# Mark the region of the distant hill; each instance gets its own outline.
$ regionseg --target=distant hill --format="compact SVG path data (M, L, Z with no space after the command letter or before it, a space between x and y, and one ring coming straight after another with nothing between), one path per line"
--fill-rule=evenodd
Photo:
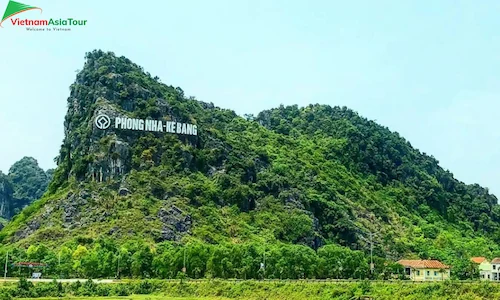
M47 194L24 210L0 233L4 244L24 247L41 242L50 248L89 243L109 235L115 244L126 244L133 240L148 244L197 242L207 244L279 243L304 245L315 250L328 243L368 252L373 238L375 255L391 259L414 256L435 258L449 262L468 255L500 255L500 212L496 197L480 186L464 184L440 167L436 159L413 148L409 142L387 128L364 118L348 108L319 105L281 107L243 118L228 110L185 96L183 90L164 84L125 57L117 57L113 53L97 50L86 54L86 61L71 88L65 120L65 136L58 158L58 164ZM112 117L120 116L195 124L199 130L196 135L97 128L95 119L102 114ZM33 167L33 161L24 160L11 169L15 197L28 202L42 194L46 174ZM28 171L30 180L22 184L18 184Z
M0 216L3 220L2 224L5 223L5 219L9 218L11 215L13 210L12 207L14 203L13 193L13 189L12 184L8 176L4 174L0 171Z
M1 173L0 174L0 184L4 188L0 188L2 196L0 196L0 217L6 220L18 213L25 207L42 196L46 191L54 170L49 170L46 172L40 168L36 159L29 157L25 157L12 165L7 176Z

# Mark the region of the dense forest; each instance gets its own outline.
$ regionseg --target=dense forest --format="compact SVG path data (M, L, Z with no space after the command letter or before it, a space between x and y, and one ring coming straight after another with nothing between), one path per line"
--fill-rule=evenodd
M165 85L125 57L117 57L113 53L96 50L86 54L85 65L70 88L64 138L57 160L58 164L46 194L16 215L0 233L3 257L10 250L12 261L31 260L51 263L50 272L63 276L114 277L119 264L122 276L172 278L182 269L186 255L188 275L192 277L253 278L352 278L385 277L393 267L392 262L401 258L433 258L454 266L453 273L456 278L474 278L475 272L469 263L470 256L500 256L500 213L496 197L480 186L463 184L440 166L436 159L419 151L396 133L346 108L315 104L304 107L284 106L245 117L185 95L182 89ZM99 114L169 120L197 124L198 136L95 128L94 121ZM14 187L14 193L26 200L28 189ZM372 274L369 269L371 244L376 268ZM259 267L266 256L266 268ZM64 263L54 264L60 256Z

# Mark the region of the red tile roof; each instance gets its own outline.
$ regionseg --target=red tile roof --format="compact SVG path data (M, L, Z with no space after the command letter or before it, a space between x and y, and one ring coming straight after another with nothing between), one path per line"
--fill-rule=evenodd
M480 264L485 261L486 261L486 258L484 257L472 257L471 260L472 261L475 263Z
M437 260L401 260L397 262L405 267L409 267L417 269L423 269L427 268L436 269L447 269L451 267L444 264Z
M32 262L19 262L14 264L15 266L19 266L36 267L45 267L48 265L44 263Z
M500 264L500 258L494 258L491 262L491 263L496 264Z

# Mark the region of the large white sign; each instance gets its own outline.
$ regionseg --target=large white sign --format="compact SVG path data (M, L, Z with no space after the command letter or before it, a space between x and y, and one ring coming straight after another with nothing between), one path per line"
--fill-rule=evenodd
M147 119L138 119L123 117L117 117L113 120L108 116L104 114L99 114L95 120L95 124L98 129L105 130L111 127L115 129L155 132L161 132L174 133L186 135L197 135L197 125L172 121L167 121Z

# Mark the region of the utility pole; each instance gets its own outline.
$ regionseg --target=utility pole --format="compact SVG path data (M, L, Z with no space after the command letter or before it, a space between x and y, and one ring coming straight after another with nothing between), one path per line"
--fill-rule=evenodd
M263 279L265 280L266 264L265 260L266 256L265 258L266 251L266 247L264 246L263 262Z
M7 275L7 271L8 257L8 251L7 251L5 264L4 279L5 280Z
M264 262L262 264L262 269L263 273L262 278L264 280L266 280L266 244L264 241Z
M184 247L184 257L183 268L183 272L186 273L186 247Z
M118 255L117 264L117 273L116 277L118 280L119 276L119 271L120 257L121 256L119 251Z
M374 267L373 264L373 234L374 233L370 232L370 261L371 259L370 268L372 274L373 272Z
M58 266L60 273L59 271L60 275L60 279L61 277L61 270L60 266L61 260L61 251L59 251L58 256Z

